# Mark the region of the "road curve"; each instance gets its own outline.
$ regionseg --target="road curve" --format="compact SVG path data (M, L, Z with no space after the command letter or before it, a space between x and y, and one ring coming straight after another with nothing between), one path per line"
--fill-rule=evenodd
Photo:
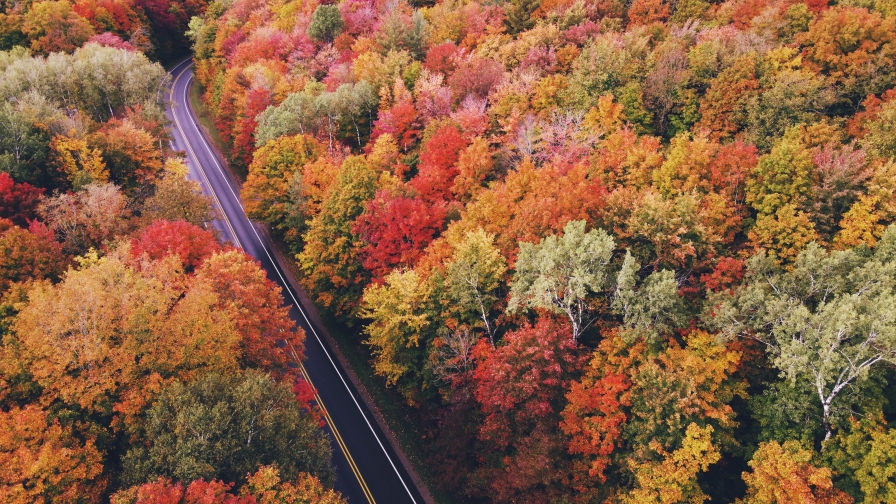
M387 504L398 503L424 504L424 500L369 411L317 328L312 324L273 256L272 247L246 216L236 189L202 131L189 102L189 90L193 78L192 61L188 59L174 67L171 72L172 80L167 101L167 113L172 125L172 148L185 152L190 178L200 183L205 193L212 198L222 217L213 223L223 238L243 249L261 263L269 278L280 286L284 298L290 306L290 316L306 333L306 358L301 369L319 393L318 398L325 408L327 424L326 429L331 439L337 476L336 487L352 504L371 503Z

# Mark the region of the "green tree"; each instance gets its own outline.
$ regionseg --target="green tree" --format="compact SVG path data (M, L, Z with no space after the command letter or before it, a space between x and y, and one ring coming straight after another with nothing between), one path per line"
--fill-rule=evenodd
M198 16L194 16L189 21L186 35L193 43L192 47L196 60L206 60L214 56L214 42L218 26L214 22L208 21L203 17ZM207 10L207 14L211 17L213 13L211 10Z
M313 133L315 120L314 111L314 95L306 90L290 94L278 105L267 108L257 119L258 125L256 131L256 146L260 147L271 141L283 136Z
M215 479L242 484L262 465L273 465L284 474L309 473L332 485L334 477L329 441L313 417L301 408L289 386L276 384L268 375L251 371L240 377L225 377L213 373L185 385L178 381L165 389L147 413L146 447L138 446L128 451L123 460L124 468L123 479L130 484L146 483L161 477L187 482L200 478Z
M308 231L302 236L306 247L296 256L305 274L302 282L322 305L331 309L339 316L353 311L360 298L366 274L361 267L357 257L360 246L358 237L352 231L354 221L363 211L368 200L372 198L376 189L377 175L362 157L349 157L343 162L331 192L322 204L320 212L310 221Z
M827 252L815 243L811 244L798 256L791 269L785 269L762 252L750 259L744 285L733 294L719 294L710 298L709 305L716 307L709 323L728 336L747 336L765 344L774 365L789 382L804 385L811 390L821 410L821 423L827 440L833 435L836 421L848 407L843 398L855 393L882 364L896 362L896 225L890 226L871 254L861 249Z
M582 332L588 328L595 319L592 303L594 295L605 290L609 283L608 266L615 247L615 241L604 230L596 229L585 233L585 221L571 221L565 226L563 237L551 235L541 240L538 244L522 243L511 288L512 296L508 306L509 313L525 308L541 308L567 316L570 320L573 341L577 341Z
M819 421L821 417L820 404L810 382L771 381L762 392L749 398L749 407L752 419L758 424L758 436L761 441L782 440L795 440L807 445L812 444L823 435L824 430Z
M792 126L809 123L819 119L824 111L834 100L833 92L826 88L823 81L811 72L804 70L787 70L776 74L764 92L755 95L748 106L747 138L761 150L765 151L771 147L773 142Z
M337 109L342 138L354 142L359 150L367 142L379 100L373 87L367 81L362 81L356 84L347 83L339 86L333 97L333 106Z
M641 285L636 287L640 266L627 251L623 263L617 278L616 289L613 295L611 306L622 318L626 335L631 338L644 337L653 340L679 326L685 322L684 302L678 293L678 284L672 271L668 270L655 271L645 278Z
M815 168L812 159L812 153L802 140L802 130L799 126L789 129L781 139L777 141L770 153L760 158L758 164L747 181L746 192L746 200L761 216L772 215L787 204L794 204L798 208L807 201L812 185L812 175Z
M605 36L601 36L593 39L585 46L573 63L568 87L565 96L566 101L582 111L588 111L596 102L599 97L613 90L621 84L623 70L627 62L628 54L618 49L613 40ZM629 105L626 101L621 99L624 104Z
M64 104L69 111L74 109L85 114L95 121L104 122L113 117L124 115L127 108L143 107L143 115L165 123L161 100L163 95L159 90L167 78L164 68L157 63L153 63L142 53L92 44L87 44L71 54L55 53L45 58L18 58L3 69L0 75L0 97L7 103L35 92L41 96L45 107L53 108L51 104ZM62 131L66 132L76 123L68 123Z
M513 34L517 34L530 29L535 25L535 21L532 17L533 13L541 6L541 0L511 0L505 7L505 18L504 23L509 33Z
M334 141L339 129L340 112L336 107L335 93L327 92L323 92L314 97L312 104L312 117L316 117L317 127L318 131L326 134L328 139L328 151L333 153L335 146Z
M47 187L51 183L42 167L49 154L50 137L47 132L38 128L20 112L9 103L5 102L0 105L0 171L5 171L9 173L18 181L27 182L40 187Z
M312 15L310 24L307 29L308 36L314 40L322 42L332 42L342 31L344 24L341 14L337 5L333 4L329 5L321 5L317 7Z
M896 502L896 429L888 428L879 418L867 417L860 420L852 420L849 431L844 430L836 436L824 447L823 458L839 474L838 486L850 492L859 503L876 504Z
M383 53L396 52L405 52L410 54L413 59L422 60L426 53L427 47L428 25L422 13L415 10L409 19L405 12L399 8L394 8L383 19L382 24L376 36L376 41L383 49Z

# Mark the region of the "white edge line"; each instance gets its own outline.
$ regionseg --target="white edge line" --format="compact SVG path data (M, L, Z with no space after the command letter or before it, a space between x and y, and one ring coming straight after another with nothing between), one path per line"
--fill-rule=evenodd
M204 185L208 193L217 205L223 219L215 219L222 221L223 225L222 233L230 235L230 242L238 248L243 248L235 231L230 220L226 218L226 214L223 205L214 190L204 170L198 169L201 180L197 181L203 187L202 180L205 181ZM189 165L195 163L198 167L200 164L199 160L191 145L182 129L177 117L177 112L173 107L171 110L172 117L177 128L177 132L183 140L189 152L185 151L186 159ZM178 105L174 100L174 87L177 83L183 74L182 70L173 81L170 95L173 104ZM174 70L192 59L188 58L173 68L169 75L173 75ZM172 142L168 142L171 143L172 150L176 150ZM193 160L190 162L191 155Z
M272 257L251 220L247 218L251 228L258 241L281 280L285 289L302 315L321 347L352 399L378 443L409 496L412 502L417 504L411 492L364 412L322 341L317 333L301 305L298 301L276 262ZM231 184L229 178L225 175L216 155L211 150L201 130L193 119L192 114L188 113L187 116L199 135L206 150L211 157L241 209L245 212L240 199ZM194 75L190 75L184 83L184 105L189 108L187 100L187 90ZM198 168L202 171L201 165L197 159ZM184 133L184 141L189 143Z

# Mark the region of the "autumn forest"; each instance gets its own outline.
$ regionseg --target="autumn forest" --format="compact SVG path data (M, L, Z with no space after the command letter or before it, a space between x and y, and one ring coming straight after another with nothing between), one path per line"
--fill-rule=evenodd
M214 231L221 212L188 175L184 151L174 151L166 108L167 67L193 57L196 98L236 179L247 216L268 230L311 301L373 378L366 382L421 435L400 437L435 501L452 503L893 503L896 495L896 2L885 0L0 0L0 498L3 502L230 503L339 503L331 445L314 391L295 365L305 357L305 331L295 325L279 289L257 261Z

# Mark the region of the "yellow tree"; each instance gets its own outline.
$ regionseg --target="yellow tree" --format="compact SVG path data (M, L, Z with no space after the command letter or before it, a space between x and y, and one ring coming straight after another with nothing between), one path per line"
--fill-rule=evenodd
M833 487L830 469L814 467L811 463L813 452L804 448L797 441L787 441L783 445L774 440L760 445L749 464L753 471L743 473L743 478L747 485L747 497L736 502L740 504L776 504L783 503L806 504L849 504L853 499L843 492Z
M815 168L812 159L812 153L806 144L804 130L798 126L792 128L775 144L770 153L762 157L747 182L746 200L762 216L773 215L781 208L789 204L800 206L806 202L811 190L813 173Z
M744 385L732 377L740 361L740 354L719 344L713 334L696 331L687 336L685 347L671 339L668 348L657 354L651 351L643 338L631 343L618 329L605 335L581 379L570 387L561 427L569 437L569 452L577 457L573 478L577 489L587 492L606 480L612 470L629 469L639 479L643 478L642 489L633 499L645 498L666 484L655 479L682 462L690 444L710 435L722 449L733 445L734 412L729 404L736 395L744 396ZM686 470L677 475L679 486L703 470L703 463L691 458ZM718 449L705 450L706 458L718 457Z
M820 240L815 230L814 224L806 213L796 209L794 205L788 204L777 209L774 214L760 216L748 234L749 239L757 250L763 249L774 253L780 260L793 261L808 244Z
M896 502L896 429L889 428L883 418L869 415L860 420L851 419L849 432L842 432L825 445L823 454L824 458L840 477L840 486L866 504L879 504Z
M403 271L395 270L386 277L383 285L372 285L365 290L362 302L362 316L371 322L363 329L369 338L364 342L372 348L374 371L385 378L388 385L397 385L410 401L421 385L420 376L425 358L426 341L423 336L431 321L425 309L431 294L427 282L414 270Z
M255 474L249 477L248 482L241 490L241 495L252 496L257 499L258 504L345 504L346 502L338 492L326 488L319 479L305 472L300 472L294 481L282 480L278 469L273 466L262 466Z
M446 269L446 279L448 293L454 303L461 309L481 321L492 344L495 344L495 321L492 313L494 306L498 300L498 289L503 285L504 277L507 268L505 259L494 245L494 236L479 229L464 234L459 240L453 235L447 238L454 251Z
M148 132L127 119L123 120L113 119L107 123L96 133L87 138L100 152L109 172L110 179L120 186L131 195L145 196L163 173L163 157L155 138Z
M142 272L130 267L116 254L100 259L94 254L80 258L81 267L68 271L59 284L40 283L34 286L13 327L14 337L6 342L8 352L42 389L41 401L46 404L59 402L90 412L108 412L113 405L126 415L136 410L162 382L178 377L189 378L195 370L216 370L223 373L237 370L239 337L226 313L217 310L217 294L204 285L184 290L185 279L178 260L170 257L160 262L146 264Z
M22 31L30 40L31 51L41 54L48 54L52 52L71 52L80 47L94 34L94 30L89 21L79 15L74 11L70 2L66 0L54 1L50 0L34 3L26 13L22 27Z
M875 196L861 195L848 211L844 213L839 225L841 229L834 238L834 244L840 248L853 248L863 244L872 247L883 234L885 228L876 210L879 198Z
M305 220L310 217L302 201L302 169L304 165L315 160L323 151L323 147L310 136L300 135L286 136L268 142L254 153L253 160L249 167L249 173L241 193L245 202L247 214L252 218L268 223L281 232L287 232L291 227L301 232ZM298 190L293 189L294 194L290 194L290 185L299 185Z
M187 179L188 168L181 159L169 158L164 165L164 170L159 181L155 185L155 190L153 195L147 199L142 208L144 219L149 222L158 220L177 221L185 221L194 225L201 226L213 220L215 213L210 198L202 194L200 186L197 182Z
M84 253L90 248L97 248L114 237L122 234L128 230L130 213L127 199L115 185L109 183L103 184L87 184L81 191L73 193L64 193L44 200L37 209L48 226L64 244L66 251L75 254Z
M92 440L80 441L74 436L71 428L61 426L58 421L52 420L45 411L36 406L27 406L0 412L0 500L9 504L23 504L39 502L99 502L107 481L101 475L103 468L103 459Z
M649 447L662 457L660 462L631 463L630 467L635 475L636 487L628 494L623 496L621 500L622 504L675 504L684 502L698 504L705 502L709 497L703 493L696 479L698 474L707 470L709 466L721 458L720 452L712 443L712 426L700 427L692 422L687 428L684 439L680 448L670 453L665 451L658 443L652 442Z
M368 200L372 198L376 190L377 174L369 166L363 157L348 157L340 167L337 178L322 204L320 212L309 222L308 231L302 236L306 246L297 258L305 274L302 280L303 284L322 305L341 315L355 310L368 274L360 266L357 255L361 245L353 230L354 221L363 211Z
M94 148L90 148L85 140L58 135L53 138L50 145L51 155L51 163L58 172L66 177L68 181L76 190L90 183L103 183L109 181L109 173L103 160L101 150Z

